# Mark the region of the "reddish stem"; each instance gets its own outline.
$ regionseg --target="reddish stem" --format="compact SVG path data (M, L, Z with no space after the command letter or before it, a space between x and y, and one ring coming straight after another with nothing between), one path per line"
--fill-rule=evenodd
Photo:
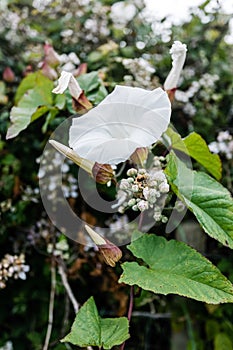
M131 286L130 289L130 295L129 306L128 313L127 317L129 322L130 322L132 315L133 308L134 294L134 286ZM124 350L125 344L125 342L121 345L120 350Z

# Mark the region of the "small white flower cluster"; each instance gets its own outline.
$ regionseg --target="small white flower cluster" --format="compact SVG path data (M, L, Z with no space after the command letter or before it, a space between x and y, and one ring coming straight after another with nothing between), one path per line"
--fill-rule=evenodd
M209 144L209 148L211 152L219 154L219 153L226 157L228 160L233 159L233 137L229 132L228 130L219 132L217 137L217 141L212 142Z
M142 169L144 168L138 170L134 168L129 169L127 172L127 178L123 178L120 183L119 188L117 195L118 202L117 204L119 207L117 212L124 213L129 207L134 211L138 211L142 212L149 209L153 209L153 217L156 222L162 221L164 224L167 220L167 217L161 214L164 206L166 194L169 192L169 185L167 181L166 177L162 169L162 162L164 161L164 157L154 157L154 161L153 166L150 170Z
M59 58L62 66L61 67L61 71L66 71L72 73L76 70L78 65L80 64L80 60L78 56L77 56L75 52L72 52L68 54L63 53L65 54L60 55L60 57ZM63 33L64 35L62 36L65 36L65 33ZM71 36L73 33L72 31Z
M123 27L130 21L131 21L136 14L137 9L136 8L134 4L127 1L121 2L123 1L121 1L114 3L111 7L111 11L110 16L115 25L121 28L122 27Z
M214 89L215 85L215 82L219 80L219 76L215 74L213 75L209 75L211 74L207 73L203 75L199 81L193 81L191 85L188 90L184 92L180 90L177 90L175 94L175 96L177 100L185 103L190 101L189 100L202 88L206 89L204 90Z
M65 237L61 237L63 238L59 241L57 242L56 243L54 248L52 243L49 243L47 247L47 251L49 254L53 254L55 256L61 257L65 260L69 259L69 246Z
M7 341L4 345L4 346L0 348L0 350L13 350L13 345L12 341Z
M26 279L26 274L30 269L29 265L25 265L25 258L24 254L16 255L14 255L6 254L2 260L0 262L0 289L2 289L6 287L6 281L10 278L19 279L17 278L24 280Z
M213 75L206 73L207 74L203 74L203 75L199 81L193 81L191 85L187 91L176 90L175 95L176 100L184 103L185 104L183 109L185 113L193 117L196 113L196 109L195 106L189 101L199 92L199 96L206 101L209 101L211 97L212 98L218 98L218 95L213 93L215 87L215 83L219 80L219 76L215 74Z
M133 75L126 75L124 78L125 81L131 85L133 84L132 80L134 80L137 84L135 86L145 87L148 88L148 84L150 84L151 80L151 75L155 72L155 68L152 66L148 60L142 57L138 58L130 59L131 58L123 59L122 62L123 66Z

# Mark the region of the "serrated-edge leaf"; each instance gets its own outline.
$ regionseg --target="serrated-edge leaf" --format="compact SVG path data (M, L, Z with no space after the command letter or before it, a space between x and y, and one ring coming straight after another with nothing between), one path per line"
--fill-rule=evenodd
M233 287L230 281L208 260L192 248L182 242L173 240L167 241L164 237L159 237L153 234L146 234L130 244L128 248L136 257L143 260L146 266L140 265L136 262L126 262L122 264L123 272L119 281L130 285L137 285L146 290L165 295L170 294L176 294L211 304L216 304L229 302L233 302Z
M127 318L125 317L121 317L117 318L102 318L101 321L101 339L102 345L104 349L112 349L113 346L122 344L125 341L130 337L128 332L129 328L129 323Z
M203 166L207 169L206 170L218 180L220 180L222 175L222 164L219 155L211 153L204 139L198 134L194 132L193 132L185 138L183 139L184 143L188 150L190 156Z
M175 194L183 201L194 214L204 230L208 235L217 240L228 247L233 248L233 200L229 191L210 176L202 172L193 171L187 168L183 162L182 162L171 152L169 156L169 160L168 165L165 171L170 185ZM187 178L193 178L193 182L187 182Z
M222 175L222 165L220 157L216 154L211 153L204 139L200 135L195 132L193 132L183 139L179 134L170 127L166 130L166 134L170 139L172 149L180 151L188 155L197 161L201 165L213 176L218 180L220 180Z
M60 342L69 342L73 344L78 346L85 347L90 345L95 346L101 346L100 322L100 317L99 317L95 302L93 297L90 297L83 305L80 309L76 316L75 320L71 328L70 333L63 338Z

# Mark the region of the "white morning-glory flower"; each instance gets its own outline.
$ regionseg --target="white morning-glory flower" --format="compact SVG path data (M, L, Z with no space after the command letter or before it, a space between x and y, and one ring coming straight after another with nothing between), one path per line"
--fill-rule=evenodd
M171 110L171 105L166 92L160 88L150 91L139 88L133 87L116 86L113 92L106 97L100 104L81 117L74 118L69 134L69 145L80 157L103 164L117 164L128 159L135 150L139 147L145 147L149 146L158 140L167 128L170 120Z
M186 44L183 44L179 41L174 41L174 42L170 50L170 52L172 59L172 68L168 76L165 81L164 86L165 91L171 90L177 87L180 76L186 57L187 48Z
M70 93L73 98L77 100L82 93L82 90L80 86L75 78L71 73L64 71L62 71L61 74L60 78L58 79L58 83L57 87L52 90L53 93L58 94L63 94L66 89L69 88Z

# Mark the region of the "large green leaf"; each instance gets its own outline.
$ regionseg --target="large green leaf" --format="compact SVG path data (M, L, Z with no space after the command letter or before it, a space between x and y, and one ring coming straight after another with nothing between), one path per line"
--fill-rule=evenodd
M119 281L130 285L137 285L145 290L166 295L171 293L191 298L208 303L213 304L233 302L233 287L230 281L228 281L214 265L199 253L184 243L174 240L167 241L165 238L157 236L153 234L145 234L130 244L128 248L136 257L143 260L144 265L140 265L136 262L126 262L122 264L123 272Z
M229 191L206 173L193 171L187 168L184 163L177 158L173 152L171 152L169 158L168 165L165 171L170 185L172 189L194 214L206 233L220 242L224 245L233 248L233 201Z
M49 84L50 92L53 88L53 82L42 74L40 71L37 71L37 72L29 74L23 79L17 89L15 97L15 104L18 104L20 100L24 95L26 92L33 89L37 86L45 86L45 88L47 91L46 86L48 86Z
M18 105L13 107L11 111L10 118L12 124L8 129L6 138L9 139L14 137L18 135L22 130L26 129L29 124L43 115L48 112L51 107L52 103L52 93L53 83L49 79L45 77L41 74L36 74L38 75L33 75L34 79L28 81L28 83L24 86L19 88L21 93L29 86L32 81L36 83L33 89L31 89L24 93L19 101Z
M75 320L72 326L71 331L66 337L61 340L63 342L69 342L74 345L77 345L81 347L94 346L103 347L103 349L110 349L114 346L122 343L129 338L128 327L129 329L129 324L127 318L123 317L117 318L108 318L102 319L99 315L93 297L91 297L80 309L76 316Z
M171 141L171 145L173 149L181 151L187 154L194 159L200 164L212 175L218 180L220 180L222 173L222 166L220 158L217 154L212 154L209 149L204 139L198 134L194 132L187 136L186 138L182 139L181 136L170 127L169 127L166 133L169 137Z

